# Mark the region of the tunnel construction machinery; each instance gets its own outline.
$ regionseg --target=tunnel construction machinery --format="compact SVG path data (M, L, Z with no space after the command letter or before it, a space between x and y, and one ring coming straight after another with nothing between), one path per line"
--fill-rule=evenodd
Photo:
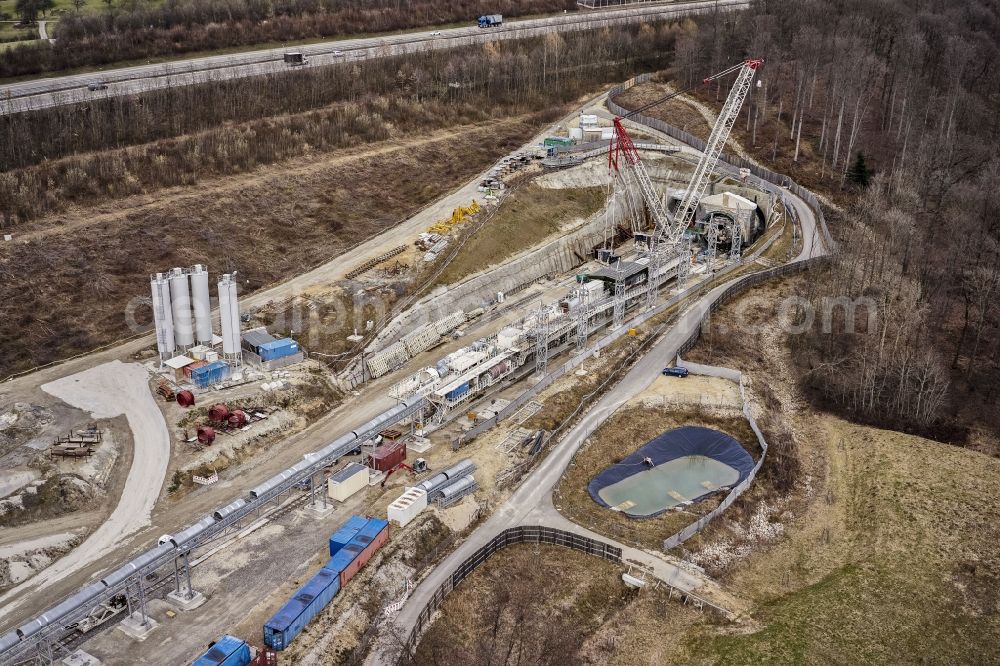
M748 59L702 80L705 85L737 72L736 80L719 115L678 207L672 213L657 194L633 141L624 126L624 122L630 117L684 94L688 89L670 94L614 119L614 133L609 145L608 160L609 170L621 179L626 172L633 177L654 223L654 231L644 239L649 260L649 286L647 292L647 307L652 307L656 301L660 279L660 265L666 256L688 252L682 241L684 234L693 223L698 204L709 182L709 175L715 171L719 158L750 89L757 69L763 65L763 59Z

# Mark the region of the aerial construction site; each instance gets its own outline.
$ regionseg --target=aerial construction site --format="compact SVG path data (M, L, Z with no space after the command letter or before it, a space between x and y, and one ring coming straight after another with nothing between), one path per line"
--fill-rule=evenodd
M996 239L988 229L963 250L976 286L954 310L933 285L922 219L913 183L983 157L973 141L937 172L911 125L917 107L942 138L970 131L960 106L931 104L922 78L884 76L895 63L836 71L825 65L844 45L826 40L807 0L793 35L778 37L774 14L746 2L506 2L471 16L429 0L402 11L395 6L299 9L188 7L129 7L18 10L20 20L0 63L6 148L0 148L0 289L6 310L0 332L0 664L266 666L300 664L992 663L1000 637L996 537L991 485L1000 476L989 381L995 362ZM957 342L953 360L923 320L933 311ZM838 9L838 29L882 20Z

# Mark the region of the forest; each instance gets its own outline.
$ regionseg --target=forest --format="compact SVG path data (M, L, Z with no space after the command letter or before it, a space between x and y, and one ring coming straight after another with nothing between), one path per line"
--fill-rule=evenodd
M512 17L577 10L574 0L351 0L167 0L155 7L141 2L108 3L107 8L97 13L71 13L60 19L54 44L42 41L0 51L0 79L71 69L265 44L277 46L283 42L354 36L452 24L473 25L477 17L484 14L501 14Z
M995 212L1000 201L1000 162L996 149L1000 129L999 6L994 0L904 2L900 0L789 0L781 3L760 1L731 20L704 19L699 30L679 37L675 63L680 84L692 84L741 55L766 58L756 88L733 132L755 158L825 196L831 204L826 212L841 249L806 294L815 312L822 311L823 298L873 304L854 311L855 321L845 321L849 309L838 307L833 332L824 333L820 321L793 341L806 385L819 404L866 422L964 442L977 431L1000 432L997 386L1000 373L1000 221ZM712 103L726 94L721 84L698 93ZM876 310L873 327L867 329L869 308Z

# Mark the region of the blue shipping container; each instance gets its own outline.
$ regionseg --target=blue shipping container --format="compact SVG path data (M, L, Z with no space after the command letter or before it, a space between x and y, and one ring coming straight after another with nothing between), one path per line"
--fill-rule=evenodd
M357 557L360 552L364 549L364 546L359 545L353 541L342 547L327 563L324 567L334 573L338 574L345 570Z
M329 552L332 557L356 535L360 529L364 527L369 520L361 516L352 516L349 520L344 523L339 530L332 535L329 541Z
M280 339L260 345L259 350L259 354L262 361L269 361L295 354L299 351L298 343L290 338Z
M209 650L193 662L192 666L247 666L251 660L251 649L245 641L230 635L225 635L211 646Z
M466 382L447 393L445 397L449 400L453 401L457 399L469 391L469 384Z
M378 536L380 532L388 526L388 521L380 519L370 519L367 523L352 540L351 543L361 546L362 550Z
M228 364L223 361L216 361L206 365L193 369L191 373L192 380L198 387L205 387L223 381L228 370Z
M284 650L305 627L336 595L340 589L339 576L333 571L323 568L294 595L263 627L263 638L266 645L275 650Z

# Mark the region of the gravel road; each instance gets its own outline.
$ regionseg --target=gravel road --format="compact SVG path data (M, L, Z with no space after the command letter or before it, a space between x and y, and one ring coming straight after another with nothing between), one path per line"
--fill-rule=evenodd
M106 521L77 548L29 580L0 596L0 617L5 616L35 594L78 570L108 555L127 537L150 524L150 516L166 474L169 457L170 441L167 426L149 390L147 371L139 364L112 361L43 385L44 391L75 407L91 412L93 418L111 418L124 414L132 431L135 449L132 465L119 503Z

